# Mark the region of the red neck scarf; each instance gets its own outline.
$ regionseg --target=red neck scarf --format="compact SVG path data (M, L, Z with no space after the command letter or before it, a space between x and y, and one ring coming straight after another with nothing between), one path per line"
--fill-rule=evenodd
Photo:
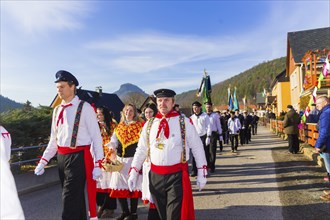
M63 116L65 108L70 107L68 106L72 106L72 104L70 103L66 105L61 105L62 108L58 116L57 122L56 125L57 127L59 124L60 121L62 125L63 123Z
M179 113L176 111L173 110L171 111L165 115L163 115L159 112L157 113L155 117L159 119L161 119L158 129L157 135L156 138L158 138L160 134L161 131L164 130L164 135L168 140L169 136L169 126L167 121L166 118L170 118L172 117L179 116Z

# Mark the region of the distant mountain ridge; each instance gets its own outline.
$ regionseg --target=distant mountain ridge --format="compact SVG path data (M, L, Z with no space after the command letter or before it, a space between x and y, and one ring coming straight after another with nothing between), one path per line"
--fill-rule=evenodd
M213 84L211 98L212 96L212 101L216 106L223 105L227 105L227 101L228 95L227 90L230 85L232 93L237 86L237 93L238 101L242 104L242 99L245 95L247 99L247 104L255 104L256 98L256 94L263 92L264 87L268 91L270 91L270 86L275 77L283 71L286 67L286 57L282 57L273 60L267 61L252 67L247 70L219 83ZM113 92L118 95L121 100L126 104L130 103L135 105L139 108L148 96L142 89L137 86L130 83L125 83L120 86L119 90ZM194 101L198 101L202 102L202 98L196 96L197 89L181 93L176 96L176 103L180 104L181 107L191 107L191 105ZM22 108L25 104L18 103L10 99L0 95L0 113L11 109ZM211 83L213 76L210 71ZM200 82L196 82L197 86Z
M130 83L125 83L120 86L119 90L115 91L114 93L118 95L121 99L128 95L128 94L132 93L136 93L140 94L145 97L146 97L149 95L142 90L142 89L137 86Z
M0 113L3 112L7 111L12 109L23 108L24 104L16 102L15 101L1 95L0 96Z

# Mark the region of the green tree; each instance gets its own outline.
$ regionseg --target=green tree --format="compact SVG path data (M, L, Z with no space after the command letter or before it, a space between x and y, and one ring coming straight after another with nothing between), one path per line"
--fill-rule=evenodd
M48 142L49 138L51 123L52 112L52 108L45 106L40 106L35 109L28 101L23 109L17 109L8 111L0 114L1 121L0 122L11 134L12 140L12 148L15 148L29 146L36 146L41 144L45 144ZM40 150L38 151L23 151L21 158L22 160L34 158L41 154Z

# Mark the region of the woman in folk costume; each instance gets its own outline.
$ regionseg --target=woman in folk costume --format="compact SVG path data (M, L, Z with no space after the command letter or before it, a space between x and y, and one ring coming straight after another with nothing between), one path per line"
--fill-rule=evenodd
M149 188L149 173L151 165L150 159L148 155L147 157L148 158L144 161L142 171L142 177L143 175L142 184L142 199L144 204L148 204L149 202L148 220L160 220L160 218L155 205L151 196ZM149 122L150 118L152 121L158 111L156 105L152 103L148 103L150 104L147 104L143 112L146 120L147 127L150 126Z
M123 163L123 167L121 171L117 172L113 172L111 177L110 184L110 197L114 198L118 198L120 205L122 209L122 214L116 220L126 220L137 219L137 212L138 198L141 198L141 191L142 175L138 178L136 191L131 192L128 187L127 182L129 175L131 164L136 150L143 124L139 119L135 106L131 104L126 104L121 113L121 121L115 129L110 142L108 143L109 151L114 153L117 149L117 160ZM130 198L130 209L129 211L127 198Z
M96 200L97 198L98 214L97 212L99 218L109 218L117 207L116 198L109 198L110 188L109 184L110 182L112 173L104 171L102 173L102 178L97 181L97 190L96 188L97 193ZM110 142L111 135L112 135L117 124L112 118L110 114L108 109L104 107L98 107L96 111L97 111L97 116L98 122L100 129L103 142L103 146L104 154L106 158L104 159L110 159L111 155L112 154L108 154L109 150L106 144Z

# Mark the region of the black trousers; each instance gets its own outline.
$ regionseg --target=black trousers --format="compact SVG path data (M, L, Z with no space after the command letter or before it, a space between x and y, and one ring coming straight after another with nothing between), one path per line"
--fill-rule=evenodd
M96 197L97 205L101 207L101 210L109 209L110 210L115 210L117 207L117 203L116 198L113 198L109 197L109 193L105 192L97 192Z
M298 135L296 134L288 134L289 152L290 151L292 153L297 153L299 150L299 142Z
M241 145L242 143L244 144L248 144L249 142L249 129L247 128L243 129L241 129L241 133L239 134L243 134L239 137L241 137Z
M80 150L80 152L69 154L57 154L58 161L59 175L62 186L62 208L63 206L62 215L62 220L87 220L85 198L84 191L85 193L85 187L86 177L85 173L84 152Z
M150 208L149 207L147 220L161 220L157 210L158 209Z
M224 141L224 137L222 133L221 136L218 136L219 143L220 149L221 152L223 149L223 141L221 141L221 137L222 135Z
M129 210L127 198L118 198L119 203L121 207L123 213L135 213L135 214L137 213L138 199L139 198L130 198L130 207L131 209Z
M209 164L209 162L210 154L208 149L205 143L205 142L207 135L203 135L205 136L200 136L201 140L203 144L205 155L206 156L207 164ZM197 175L197 168L195 159L192 155L192 173Z
M163 175L157 174L151 171L149 173L149 186L150 192L154 201L159 215L162 220L181 220L181 211L183 191L182 190L182 172L178 172L176 173Z
M229 131L224 131L223 134L223 139L225 144L228 144L229 142Z
M244 129L240 129L239 135L240 139L240 143L241 145L245 144L245 134Z
M247 137L248 141L251 141L251 138L252 134L251 136L252 128L250 125L247 130Z
M233 150L237 150L238 146L238 134L230 134L229 138L230 136L231 148Z
M210 168L211 172L215 170L216 155L217 143L217 142L219 138L219 134L216 132L212 132L211 139L210 137L209 154L210 154L208 167Z
M252 134L255 135L257 134L257 126L258 128L257 124L253 125L252 123Z

